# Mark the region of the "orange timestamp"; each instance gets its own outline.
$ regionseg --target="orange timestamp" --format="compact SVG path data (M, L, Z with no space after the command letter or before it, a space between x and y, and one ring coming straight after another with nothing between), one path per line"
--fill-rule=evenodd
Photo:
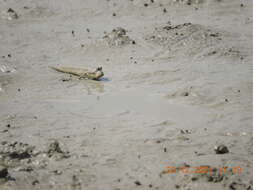
M207 173L211 174L215 172L217 173L217 171L220 175L225 174L229 172L231 172L234 174L240 174L243 172L243 168L239 166L231 167L219 167L203 166L192 167L188 166L175 167L173 166L167 166L165 171L163 172L166 173L171 173L169 174L180 172L190 174L194 173L197 174L207 174Z

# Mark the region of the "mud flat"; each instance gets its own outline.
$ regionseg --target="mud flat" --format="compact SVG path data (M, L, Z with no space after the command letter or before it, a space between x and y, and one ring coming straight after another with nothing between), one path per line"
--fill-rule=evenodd
M253 189L252 157L253 89L253 34L253 2L244 0L106 0L42 1L22 0L0 0L0 190L36 189L71 190L87 189L92 190L110 189L115 190L145 189L165 190L169 189L230 190ZM63 67L91 69L103 67L104 76L98 81L84 79L64 73L56 73L50 67Z

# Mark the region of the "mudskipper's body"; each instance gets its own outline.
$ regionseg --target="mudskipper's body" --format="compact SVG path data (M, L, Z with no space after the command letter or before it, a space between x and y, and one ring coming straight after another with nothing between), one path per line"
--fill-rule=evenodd
M70 74L78 76L81 78L89 79L94 80L99 80L102 76L103 78L104 74L102 70L102 67L98 67L95 71L92 72L86 69L79 68L67 67L50 67L53 69L59 72L67 73Z

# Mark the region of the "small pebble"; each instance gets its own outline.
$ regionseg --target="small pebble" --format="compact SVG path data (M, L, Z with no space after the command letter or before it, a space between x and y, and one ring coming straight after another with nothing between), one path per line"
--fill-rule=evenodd
M214 150L216 153L217 154L222 154L229 153L229 152L228 148L224 145L218 145L220 146L215 146Z
M37 184L39 184L39 181L38 180L34 180L32 183L33 187L34 186Z
M134 183L138 186L142 185L140 181L135 181Z
M52 172L56 175L61 175L62 173L62 171L56 170L55 170Z
M189 96L189 92L185 92L184 91L183 96Z

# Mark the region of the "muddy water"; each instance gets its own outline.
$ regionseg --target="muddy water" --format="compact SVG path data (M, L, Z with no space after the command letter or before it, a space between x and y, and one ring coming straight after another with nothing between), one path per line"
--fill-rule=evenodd
M78 113L86 117L100 120L101 119L113 119L117 120L118 116L122 119L126 118L138 123L142 121L146 123L157 123L168 120L174 123L179 127L187 128L188 127L201 127L201 125L209 120L211 116L211 112L204 108L201 108L197 106L186 105L169 101L159 94L150 94L150 89L134 89L130 90L124 90L123 92L115 93L108 93L86 96L80 96L80 95L68 97L57 97L57 99L45 99L41 101L45 104L49 104L53 106L55 111L67 110L73 113ZM200 121L199 116L201 119Z

